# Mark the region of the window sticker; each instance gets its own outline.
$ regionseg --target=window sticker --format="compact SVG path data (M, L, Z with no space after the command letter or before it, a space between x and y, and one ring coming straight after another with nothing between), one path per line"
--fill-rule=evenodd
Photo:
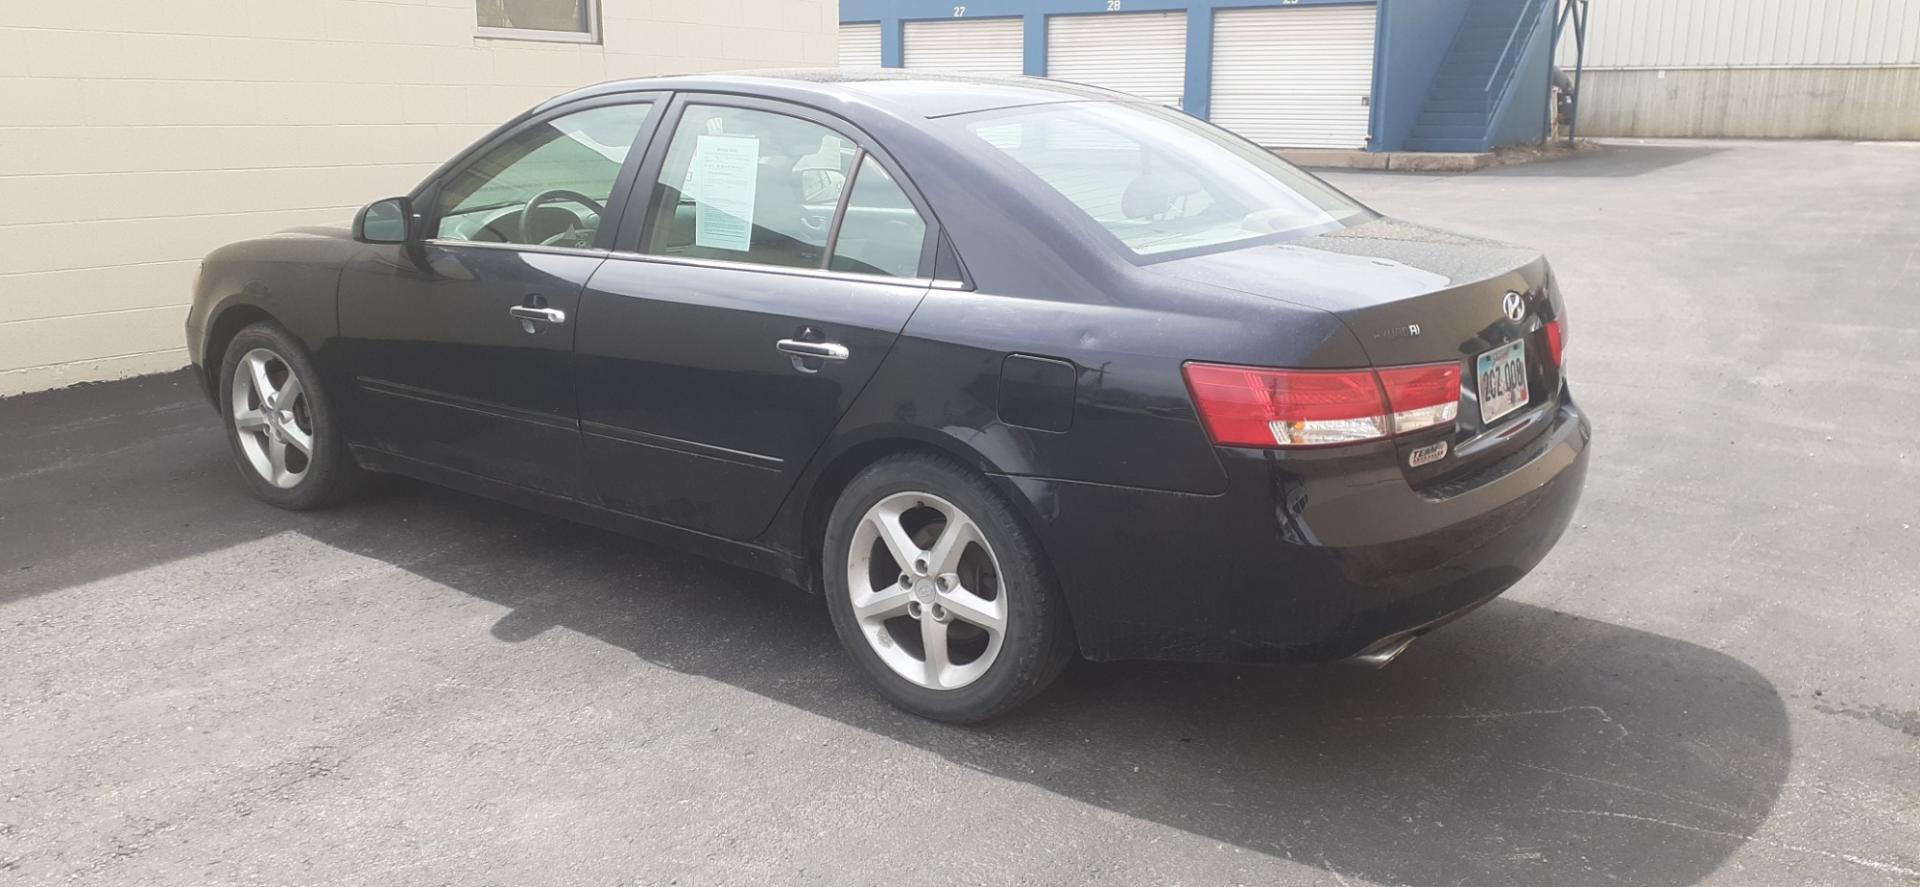
M686 191L696 205L695 246L745 252L751 249L752 222L756 197L759 140L753 137L718 135L699 135L697 139Z

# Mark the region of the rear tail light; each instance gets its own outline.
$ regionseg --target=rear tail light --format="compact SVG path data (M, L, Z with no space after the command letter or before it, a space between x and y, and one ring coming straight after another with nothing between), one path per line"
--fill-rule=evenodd
M1216 445L1264 448L1313 447L1363 442L1453 422L1458 410L1460 367L1455 363L1359 370L1288 370L1188 362L1182 369L1202 421Z
M1391 409L1394 433L1404 433L1454 422L1459 407L1461 366L1456 362L1452 363L1401 367L1383 368L1377 371Z
M1562 319L1556 319L1546 323L1543 328L1548 347L1550 359L1555 367L1564 367L1564 357L1565 329Z

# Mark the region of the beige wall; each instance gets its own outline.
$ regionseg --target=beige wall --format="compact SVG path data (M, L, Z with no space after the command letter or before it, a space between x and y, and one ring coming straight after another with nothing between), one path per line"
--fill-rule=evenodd
M224 242L300 224L343 220L369 200L406 191L441 161L516 112L558 92L605 79L659 73L836 63L836 0L602 0L600 45L477 38L472 0L0 0L0 395L171 369L185 364L182 322L199 257Z

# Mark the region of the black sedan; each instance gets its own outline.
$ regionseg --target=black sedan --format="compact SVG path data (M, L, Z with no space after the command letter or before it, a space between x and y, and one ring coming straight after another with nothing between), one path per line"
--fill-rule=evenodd
M1386 219L1251 143L1181 113L1105 91L1043 80L933 77L902 72L779 72L621 81L577 90L533 108L444 165L407 196L374 202L349 227L302 229L225 246L204 261L186 330L191 356L226 423L241 473L261 499L296 510L339 500L369 471L399 473L698 550L822 594L846 648L891 701L927 717L964 722L993 716L1040 692L1071 657L1254 661L1389 660L1417 636L1504 591L1542 559L1566 527L1582 488L1590 429L1562 378L1566 310L1547 262L1535 252Z

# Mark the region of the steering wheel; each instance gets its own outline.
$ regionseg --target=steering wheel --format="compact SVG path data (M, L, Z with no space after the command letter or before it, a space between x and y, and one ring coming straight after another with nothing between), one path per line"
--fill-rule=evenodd
M594 199L578 192L565 189L550 189L538 193L528 200L521 211L519 222L521 243L534 243L530 223L534 210L543 204L555 200L565 200L579 204L590 209L597 215L604 217L606 213L605 207ZM575 226L570 225L569 230L548 239L542 243L553 241L574 232Z

